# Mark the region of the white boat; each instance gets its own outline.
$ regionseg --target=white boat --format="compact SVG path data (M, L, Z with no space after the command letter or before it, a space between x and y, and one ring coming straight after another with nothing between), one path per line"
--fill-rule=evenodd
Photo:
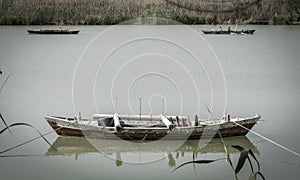
M116 113L114 114L94 114L92 119L85 119L80 116L76 117L63 117L46 115L45 118L58 135L80 136L93 137L108 139L118 139L118 138L130 140L156 140L164 138L165 139L196 139L208 137L218 137L217 129L218 129L223 137L232 136L246 135L251 128L256 124L261 117L259 114L252 117L244 118L230 118L230 115L220 119L211 119L207 120L203 119L198 119L197 114L193 120L188 116L176 116L154 115L120 115Z

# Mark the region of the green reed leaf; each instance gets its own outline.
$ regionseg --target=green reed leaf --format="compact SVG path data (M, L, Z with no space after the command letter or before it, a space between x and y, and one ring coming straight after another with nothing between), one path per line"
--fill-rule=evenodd
M218 130L218 134L220 138L224 148L224 150L226 154L226 158L230 165L233 173L236 180L238 180L237 173L235 171L233 164L231 160L230 155L225 143L221 133L219 129Z
M240 155L237 166L236 165L235 173L238 174L238 173L242 168L245 162L248 157L248 152L249 151L245 150L241 152Z
M47 144L52 148L57 151L56 148L54 148L51 144L44 136L40 131L33 126L27 123L16 123L12 124L0 131L0 135L1 134L7 130L12 127L19 126L26 126L30 127L36 131L40 136L41 137L42 137ZM1 152L0 153L1 154L5 152L7 151L3 151ZM15 148L17 147L19 146L15 146ZM13 149L8 149L11 150Z
M253 166L251 161L248 155L247 159L249 162L251 168L252 174L254 171Z
M263 180L265 180L265 178L261 172L256 172L256 174L260 175Z
M260 171L260 164L256 157L251 149L249 149L249 152L250 154L254 159L257 163L258 167L258 171Z
M0 89L0 93L2 91L10 76L10 75L9 73L5 80Z
M230 146L240 151L241 152L245 150L244 148L238 145L232 145Z
M5 126L12 136L12 133L8 126L1 113L0 112L0 117Z
M208 164L212 162L215 162L217 160L195 160L197 161L192 161L184 163L179 166L172 171L173 172L178 169L188 164Z

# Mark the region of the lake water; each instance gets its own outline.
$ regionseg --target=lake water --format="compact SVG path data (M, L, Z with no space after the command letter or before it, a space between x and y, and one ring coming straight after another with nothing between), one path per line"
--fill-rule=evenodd
M113 113L117 111L122 114L139 114L139 98L141 98L142 114L181 114L193 117L197 114L204 118L210 117L205 106L210 108L214 117L221 117L225 109L232 116L253 116L257 113L261 114L263 120L253 127L254 131L298 153L300 152L299 130L300 124L299 114L300 98L300 26L240 26L239 28L251 28L256 29L255 35L243 36L235 35L229 36L203 35L200 29L207 29L213 26L124 26L83 26L73 27L81 30L78 35L29 35L25 30L39 27L21 26L8 26L0 27L0 66L2 73L0 81L1 86L10 73L10 76L0 95L0 111L8 124L19 122L28 122L44 134L52 130L43 117L47 114L73 117L79 112L88 119L94 113ZM54 133L50 133L47 138L60 152L53 151L41 138L2 154L0 159L1 179L178 179L234 179L233 173L228 162L222 160L208 164L186 165L171 173L173 169L183 163L193 160L193 152L200 142L194 140L185 142L169 141L159 141L150 147L146 146L147 142L132 146L126 142L120 142L68 137L59 137ZM300 157L252 133L248 133L246 137L225 138L225 145L236 144L253 150L261 165L261 171L267 179L299 179ZM6 131L0 135L0 152L38 136L34 130L28 127L19 126L11 128L13 135ZM211 143L197 151L197 160L223 159L226 155L220 139L214 139ZM247 179L251 172L250 164L246 162L245 166L238 174L239 179ZM236 166L239 156L238 151L230 149L232 161ZM258 170L255 161L253 161L254 170ZM4 128L2 121L0 128Z

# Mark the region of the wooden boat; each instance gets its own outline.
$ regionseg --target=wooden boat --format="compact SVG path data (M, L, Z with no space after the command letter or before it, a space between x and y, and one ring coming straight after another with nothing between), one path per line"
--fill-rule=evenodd
M201 31L205 34L223 34L227 35L225 34L229 35L242 34L247 35L254 34L255 30L251 29L243 30L231 30L229 27L228 30L221 30L223 29L217 30L203 30Z
M28 33L31 34L77 34L81 31L79 30L60 29L44 29L46 30L39 29L36 29L32 30L28 30Z
M228 30L224 31L226 30L203 30L201 31L205 34L227 34L227 35L231 34L231 31L226 31Z
M143 140L174 139L196 139L208 137L218 137L217 129L218 131L219 129L223 137L231 136L246 135L250 129L254 126L261 117L258 114L253 117L245 118L230 118L230 116L219 119L212 119L206 120L198 119L197 115L193 121L187 116L175 116L153 115L130 115L108 114L94 114L92 119L84 119L80 116L70 118L46 115L45 118L58 135L82 136L109 139Z

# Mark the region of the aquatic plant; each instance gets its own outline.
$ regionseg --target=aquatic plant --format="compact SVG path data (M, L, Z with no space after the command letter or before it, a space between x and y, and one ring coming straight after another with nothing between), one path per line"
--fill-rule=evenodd
M0 118L5 126L11 134L12 134L12 133L9 128L4 118L1 113L0 111ZM1 93L10 76L10 73L6 78L0 89L0 93ZM2 72L0 69L0 73L2 76Z
M11 129L10 131L9 127L6 122L4 118L1 113L0 111L0 117L3 123L7 129L10 133L11 134L12 134Z
M1 93L4 87L8 80L10 76L10 75L9 73L5 80L0 89L0 93ZM0 71L0 74L2 74L2 71Z
M14 123L10 125L7 127L6 127L0 131L0 134L4 133L7 130L12 127L19 126L26 126L31 128L35 130L40 136L49 146L55 150L56 150L52 145L45 137L40 131L33 126L27 123L22 123L23 122L19 123ZM1 155L3 153L11 150L21 146L25 144L23 143L20 144L11 148L9 148L5 150L0 152Z
M235 170L235 174L239 174L238 173L242 168L245 163L246 159L247 159L250 165L252 173L250 174L249 179L256 179L257 175L258 175L263 179L265 179L262 173L261 172L260 168L260 164L258 160L251 149L246 150L242 147L238 145L233 145L230 147L232 147L240 151L240 156L237 164ZM250 160L249 154L250 154L252 158L256 161L258 169L258 171L254 171L254 170L251 159Z
M49 146L55 150L56 150L51 144L45 137L45 133L44 136L38 129L31 125L27 123L19 122L21 123L14 123L10 125L8 125L1 113L0 111L0 118L5 126L5 128L0 131L0 134L4 133L5 131L9 131L11 135L12 133L10 129L11 127L20 126L26 126L31 128L35 130L39 135L39 137L35 138L32 139L26 142L19 144L15 146L2 151L0 151L0 154L2 154L6 152L14 149L28 143L33 141L39 138L43 138L43 139ZM6 78L4 82L1 87L0 92L1 93L10 76L10 73ZM2 72L0 69L0 74L2 74Z
M262 179L266 179L265 178L262 173L260 168L260 164L258 160L251 149L245 149L242 147L238 145L232 145L228 147L236 149L241 152L240 153L239 159L235 167L234 166L230 157L230 154L223 138L219 130L218 129L218 133L221 141L223 145L226 157L224 158L205 160L195 160L195 158L197 150L193 151L193 160L182 164L175 168L172 172L173 172L184 166L189 164L193 164L195 170L195 165L198 164L207 164L215 162L222 160L226 160L229 164L232 170L235 179L238 180L238 174L243 167L246 161L247 159L249 163L251 168L251 172L249 178L247 179L252 180L256 180L259 175ZM256 161L257 165L257 171L254 171L254 167L250 158L251 157ZM198 148L200 147L196 147L196 150Z

